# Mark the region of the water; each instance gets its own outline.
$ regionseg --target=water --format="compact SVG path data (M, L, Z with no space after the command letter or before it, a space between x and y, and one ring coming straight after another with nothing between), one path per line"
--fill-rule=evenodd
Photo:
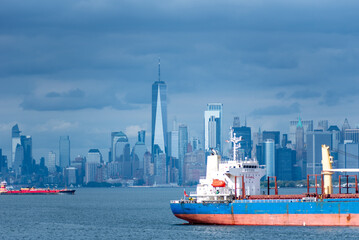
M318 239L359 239L359 227L286 227L264 226L224 226L190 225L186 224L172 215L169 205L170 200L182 198L183 188L104 188L88 189L84 188L77 190L75 195L4 196L0 194L0 219L1 223L0 232L0 239L139 239L271 239L301 239L305 238ZM283 192L294 192L298 190L281 190Z

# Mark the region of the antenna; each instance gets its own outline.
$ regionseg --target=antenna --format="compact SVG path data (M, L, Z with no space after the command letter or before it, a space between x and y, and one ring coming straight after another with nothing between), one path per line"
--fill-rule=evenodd
M241 146L240 141L242 141L242 137L240 136L241 137L236 137L236 132L235 134L233 128L231 128L230 136L231 136L229 141L225 141L228 142L232 142L233 144L233 161L237 161L236 157L237 151Z
M158 60L158 81L160 81L160 57Z

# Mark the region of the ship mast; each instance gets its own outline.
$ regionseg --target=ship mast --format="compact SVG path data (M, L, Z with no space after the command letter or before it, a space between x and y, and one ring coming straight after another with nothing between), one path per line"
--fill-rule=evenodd
M241 137L236 137L236 132L235 134L233 129L231 129L231 136L229 142L232 142L233 144L233 161L237 161L237 154L236 154L238 149L241 147L240 142L241 140L242 142L242 137L240 136Z

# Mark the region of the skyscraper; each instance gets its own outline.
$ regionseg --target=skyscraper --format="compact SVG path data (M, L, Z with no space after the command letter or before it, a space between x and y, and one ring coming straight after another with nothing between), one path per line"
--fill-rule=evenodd
M345 139L345 130L347 129L351 129L351 128L350 126L347 118L346 117L342 126L341 138L341 142L343 143Z
M263 153L264 159L266 166L267 175L265 176L275 176L275 141L272 139L268 139L263 142Z
M32 137L30 136L21 136L21 145L23 148L24 156L21 168L21 174L24 175L28 175L32 174L33 168L32 146Z
M144 156L147 151L147 150L144 139L144 131L139 131L138 134L139 137L138 140L133 148L131 153L132 171L132 176L135 178L139 179L143 179L144 175ZM143 132L143 137L140 137L140 134L141 136ZM143 142L142 140L143 138Z
M126 135L121 131L119 132L111 132L111 144L110 157L109 162L115 162L116 160L116 151L118 143L127 143L128 141L128 139Z
M307 135L307 174L320 174L322 170L322 163L321 165L322 153L321 146L324 144L330 147L331 150L331 133L329 132L317 131L312 131L314 132L309 132Z
M119 176L123 178L129 179L132 175L131 161L130 152L131 154L130 145L127 136L121 131L119 132L112 132L111 135L112 142L111 151L111 155L113 160L112 162L116 161L120 163L120 171Z
M12 127L12 150L11 161L9 161L9 167L12 167L15 161L15 157L16 149L18 144L21 144L20 136L21 130L20 132L19 128L17 124Z
M278 131L263 131L262 136L263 143L266 140L270 139L274 140L276 146L279 147L280 143L280 132Z
M167 86L165 82L160 79L160 63L159 61L158 70L158 80L153 83L152 88L152 136L151 134L152 142L152 155L155 156L156 152L160 152L166 154L167 152Z
M70 166L70 141L69 136L62 136L60 137L59 146L59 165L61 168L65 168L69 166Z
M204 128L205 136L205 150L208 151L212 148L222 152L222 122L223 108L223 104L219 103L211 103L207 104L207 109L204 113L204 124L205 130Z
M145 139L146 131L144 130L142 130L138 132L138 142L145 143Z
M243 159L246 157L251 158L252 145L251 134L251 128L246 126L240 126L239 117L235 117L234 119L233 126L232 128L237 137L242 137L242 141L240 143L240 148L238 152L240 156L238 156L238 159Z
M46 157L46 162L45 164L48 169L49 172L55 172L56 170L56 154L52 151L50 151L47 158Z
M290 127L289 131L288 140L291 141L292 144L296 144L295 134L296 132L297 127L299 120L294 120L296 121L290 121ZM304 132L305 134L308 132L313 131L313 120L301 120L303 128L304 128ZM306 138L304 138L304 143L306 143Z
M182 124L179 127L179 142L178 140L179 145L178 150L179 148L179 183L177 184L181 185L184 183L183 180L183 175L184 167L183 169L184 163L184 159L187 152L188 140L188 129L186 125Z

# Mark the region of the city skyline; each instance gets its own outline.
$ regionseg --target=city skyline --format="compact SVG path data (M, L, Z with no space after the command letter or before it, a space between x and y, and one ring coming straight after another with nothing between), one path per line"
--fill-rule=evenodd
M0 60L4 63L0 68L0 108L2 112L0 123L0 145L4 154L11 158L11 127L18 124L22 132L32 136L34 158L46 157L49 151L57 151L60 136L71 136L71 159L78 154L85 156L90 148L99 148L105 157L110 145L109 134L115 131L124 131L133 146L139 129L151 133L151 85L157 78L157 58L162 57L162 75L167 84L168 124L174 120L187 125L190 136L203 138L203 112L207 103L218 102L223 103L223 139L227 136L233 117L239 116L242 123L245 118L254 133L258 128L288 132L288 122L300 117L316 121L327 119L333 125L341 126L346 117L354 128L359 122L359 114L355 110L359 100L355 96L358 91L357 48L358 17L356 13L359 6L357 2L348 5L331 1L313 7L305 2L286 4L282 1L271 3L225 1L221 6L199 1L190 8L179 1L165 4L158 1L144 4L107 2L100 3L88 2L83 6L70 1L46 3L34 2L30 5L7 2L2 5L3 24L0 28ZM145 142L150 143L150 133Z

